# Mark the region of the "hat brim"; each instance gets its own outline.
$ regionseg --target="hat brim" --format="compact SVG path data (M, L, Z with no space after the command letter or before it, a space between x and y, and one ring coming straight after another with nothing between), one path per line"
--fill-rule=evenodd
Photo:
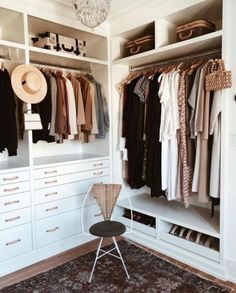
M45 97L47 92L47 84L44 75L35 66L27 64L23 64L18 66L12 71L11 81L13 89L18 98L27 103L34 104L41 102ZM39 90L33 94L31 93L26 92L22 84L22 77L25 73L29 72L33 72L31 71L36 72L41 81L41 86Z

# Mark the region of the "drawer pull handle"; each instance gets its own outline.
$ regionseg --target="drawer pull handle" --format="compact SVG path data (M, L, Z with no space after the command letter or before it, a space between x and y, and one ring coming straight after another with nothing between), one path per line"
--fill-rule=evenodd
M3 181L11 181L19 179L19 176L13 176L15 177L10 177L6 178L8 177L4 178L3 177Z
M94 172L93 175L99 175L103 174L103 171L99 171L101 172Z
M49 181L45 181L45 184L50 184L57 183L57 180L53 180Z
M103 166L103 163L96 163L95 162L94 167L99 166Z
M102 213L97 213L99 214L95 214L94 217L98 217L102 215Z
M45 197L56 195L59 193L57 192L51 192L53 193L49 193L45 194Z
M58 208L58 206L54 206L56 207L48 208L46 210L47 212L55 210L59 209Z
M21 240L22 239L18 239L16 240L5 243L7 244L4 245L8 246L16 244L20 242Z
M54 232L58 230L59 228L60 227L55 227L55 228L47 230L45 231L48 233Z
M20 187L14 187L16 188L4 189L4 192L12 192L20 189L18 188Z
M17 204L21 202L18 200L13 200L15 201L11 201L4 203L4 206L15 204Z
M57 170L53 170L49 171L45 171L44 174L54 174L58 172Z
M22 217L19 216L17 216L12 218L6 219L5 218L5 222L10 222L18 220Z

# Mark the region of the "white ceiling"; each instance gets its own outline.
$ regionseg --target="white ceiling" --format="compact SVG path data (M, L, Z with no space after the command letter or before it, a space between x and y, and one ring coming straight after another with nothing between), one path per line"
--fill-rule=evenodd
M115 17L130 9L133 9L138 6L142 4L148 4L151 2L156 1L154 0L111 0L111 9L109 14L109 18L111 18Z
M111 0L111 7L108 18L111 19L116 17L130 10L130 9L134 9L139 6L141 5L145 5L145 6L155 2L156 2L161 0ZM55 3L60 3L68 7L71 7L72 9L72 0L50 0L53 1Z

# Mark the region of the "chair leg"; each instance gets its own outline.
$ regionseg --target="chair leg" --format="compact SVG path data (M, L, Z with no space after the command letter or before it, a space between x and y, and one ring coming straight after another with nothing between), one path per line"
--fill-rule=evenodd
M96 256L93 266L90 276L89 281L90 284L92 279L92 278L96 264L98 259L101 246L103 239L103 237L101 237L99 244L97 249Z
M129 275L123 259L120 251L116 240L115 237L112 237L114 243L118 253L119 253L120 258L122 263L128 279L130 280L130 276Z

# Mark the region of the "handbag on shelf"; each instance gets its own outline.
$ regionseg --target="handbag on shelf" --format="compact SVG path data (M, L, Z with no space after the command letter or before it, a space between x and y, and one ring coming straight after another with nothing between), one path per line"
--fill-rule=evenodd
M224 89L233 87L232 86L232 75L231 71L227 71L225 70L224 61L221 59L217 61L214 61L211 67L211 72L208 74L206 76L205 86L207 91L212 91Z
M207 20L203 19L198 19L200 20L197 20L180 25L176 27L176 35L177 41L181 41L188 40L195 37L201 36L205 34L210 33L215 31L215 24L214 24Z

